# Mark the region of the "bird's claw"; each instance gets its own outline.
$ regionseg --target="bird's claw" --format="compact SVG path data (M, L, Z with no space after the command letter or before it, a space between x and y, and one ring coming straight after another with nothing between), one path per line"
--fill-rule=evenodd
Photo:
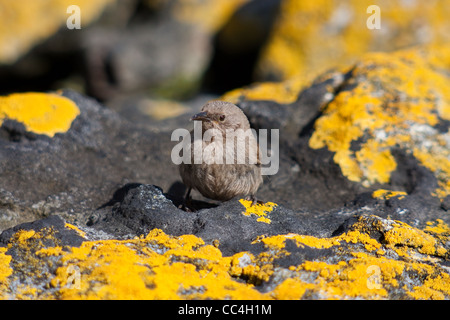
M264 204L264 202L260 200L257 200L256 196L255 195L251 195L246 197L245 196L245 200L253 202L251 204L251 206L253 206L257 204Z

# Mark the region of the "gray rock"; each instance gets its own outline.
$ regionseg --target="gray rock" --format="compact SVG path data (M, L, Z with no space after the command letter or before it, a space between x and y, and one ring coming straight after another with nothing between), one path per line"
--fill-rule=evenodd
M109 207L102 208L90 221L89 226L94 229L101 230L121 238L131 238L141 235L145 235L154 228L162 229L167 234L178 236L185 234L193 234L203 239L206 243L211 244L217 239L220 243L219 247L225 256L250 249L249 243L261 235L271 235L291 233L312 234L325 234L327 229L328 225L319 225L313 220L303 219L308 213L300 211L296 212L282 206L275 207L273 211L267 214L272 223L259 222L255 215L244 215L246 208L236 199L231 200L214 207L201 209L195 212L186 212L176 207L177 199L170 200L163 194L161 189L152 185L141 185L137 186L130 186L122 200ZM205 205L205 203L196 202L196 205Z
M65 91L63 95L75 101L80 110L80 114L74 121L69 131L63 134L57 134L52 138L42 135L31 135L23 130L11 130L11 125L1 126L0 148L8 152L0 152L0 162L2 166L0 177L0 199L2 215L0 230L22 222L32 220L54 214L58 214L68 221L84 224L91 211L105 204L120 187L130 182L152 182L168 189L177 177L170 173L176 171L175 165L168 161L173 143L170 139L170 135L154 133L136 127L116 114L102 107L96 102L73 91Z

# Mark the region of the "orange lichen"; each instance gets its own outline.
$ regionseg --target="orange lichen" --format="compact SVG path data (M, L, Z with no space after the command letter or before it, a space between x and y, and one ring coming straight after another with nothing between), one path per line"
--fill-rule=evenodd
M257 203L253 205L252 206L252 201L247 200L243 199L240 199L239 202L244 206L246 210L246 211L242 213L247 216L254 215L258 216L257 221L259 222L263 222L268 224L272 223L268 215L273 209L277 204L270 202L265 203L263 204Z
M376 183L388 183L392 172L397 168L397 163L391 152L392 148L402 148L413 154L421 163L435 174L439 187L433 195L443 198L450 193L450 149L448 133L441 133L433 127L441 120L450 120L450 95L447 89L450 81L440 69L449 66L448 58L441 53L447 48L430 47L423 50L413 49L389 54L377 53L365 55L352 71L352 79L348 82L354 88L339 93L327 106L315 124L315 130L309 142L310 147L316 149L327 147L331 151L335 153L334 160L340 167L342 172L349 180L359 182L366 188ZM351 149L354 141L360 141L358 150Z
M105 7L115 0L99 0L95 1L85 0L79 0L75 1L67 0L37 0L29 1L25 4L21 1L0 0L0 19L5 27L0 29L0 62L12 63L16 60L34 45L57 32L60 27L65 23L71 14L66 12L69 6L75 4L80 7L82 14L82 27L86 25L100 15Z
M51 240L57 243L53 228L45 228L38 231L19 231L14 235L6 248L0 248L0 297L7 299L303 299L307 298L324 299L387 299L392 289L409 297L419 299L448 299L450 292L449 274L435 262L446 257L446 251L442 246L448 239L448 228L442 221L430 222L427 230L423 231L401 222L370 216L362 217L346 232L336 237L324 238L295 234L261 237L254 241L265 245L262 253L240 252L225 258L216 246L205 244L203 240L193 235L171 236L155 228L145 236L127 240L84 241L80 247L44 246L45 241ZM298 260L299 264L281 268L276 262L293 254L285 248L287 240L292 241L300 248L313 248L317 250L332 250L336 252L331 260L325 257L312 260ZM256 285L273 280L273 289L264 293L257 290ZM369 236L369 230L374 228L383 234L383 244ZM18 250L14 256L4 254L10 249ZM12 282L16 283L14 292L7 285ZM31 281L17 284L24 276ZM26 260L15 261L20 256ZM74 230L69 224L65 227ZM396 253L400 258L394 259Z
M378 189L372 193L372 197L381 199L386 200L396 197L400 200L404 198L407 194L406 192L400 191L394 191L383 189Z
M390 52L413 45L429 43L448 43L450 39L449 35L444 30L449 30L449 23L447 18L450 14L450 8L445 1L437 1L433 2L421 1L408 2L400 1L379 0L375 2L370 0L359 0L337 1L322 0L312 1L286 0L281 3L280 12L267 42L263 49L258 65L258 74L260 79L272 79L285 80L297 76L301 76L310 79L332 68L345 64L351 64L363 54L372 51L381 51ZM369 29L366 25L367 21L371 15L367 13L367 8L374 4L379 5L381 12L381 30Z
M309 82L303 77L297 77L281 82L273 82L255 83L247 87L236 89L226 93L221 98L221 100L237 103L243 100L265 100L274 101L281 104L287 104L295 102L298 98L298 96L301 91Z
M74 225L67 223L65 223L65 228L66 228L76 231L81 237L86 238L86 233Z
M69 99L56 94L35 93L32 92L28 93L20 93L14 94L4 97L0 97L0 126L5 119L12 119L17 121L23 123L27 130L39 134L44 134L52 137L57 133L63 133L69 130L74 119L79 115L80 111L74 102Z

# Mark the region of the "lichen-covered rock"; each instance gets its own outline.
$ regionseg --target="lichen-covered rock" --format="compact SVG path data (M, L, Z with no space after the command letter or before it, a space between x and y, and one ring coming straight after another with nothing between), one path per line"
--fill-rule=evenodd
M24 125L24 130L30 132L37 134L43 134L52 137L57 133L64 133L68 131L71 126L74 119L79 115L80 111L73 101L56 94L32 93L24 93L20 94L14 94L4 97L0 97L0 112L1 110L0 125L7 121L12 121L20 123ZM14 123L9 124L14 126Z
M65 25L70 15L66 10L75 3L69 0L40 0L23 2L3 0L0 3L0 18L3 22L3 26L0 30L0 64L13 63L35 45L56 33L61 26ZM76 3L82 13L82 22L84 27L96 18L97 18L107 5L114 1L108 0L91 1L85 0L76 1Z
M72 91L65 91L58 93L28 93L11 95L0 99L0 161L1 165L0 184L0 228L5 229L19 223L54 214L60 214L69 222L79 221L84 224L91 211L108 202L117 189L129 182L148 182L153 181L167 190L176 178L176 166L169 162L160 159L169 159L172 146L170 135L154 133L136 127L121 118L117 114L102 107L97 103ZM126 141L134 141L131 145Z
M177 203L176 199L168 200L159 188L149 185L129 186L125 192L122 200L96 211L91 217L88 223L93 229L105 232L116 238L128 238L136 236L144 236L154 228L158 228L168 234L178 236L190 234L200 237L208 244L216 243L221 252L226 255L246 250L252 240L261 235L272 235L283 234L292 232L325 235L329 230L338 228L330 222L320 224L318 220L306 221L302 219L303 213L299 211L294 211L271 202L251 206L251 202L243 199L235 199L217 206L212 205L195 212L186 212L177 208L173 202Z
M389 52L413 45L448 43L450 39L446 31L450 26L447 18L450 13L450 6L444 1L430 2L416 1L384 0L378 1L362 0L335 1L323 0L314 2L299 0L282 0L281 10L269 39L262 53L258 66L259 79L274 80L286 80L297 76L311 80L321 73L329 69L352 63L358 59L362 53L376 51L384 51ZM378 5L379 11L380 29L368 29L366 20L373 21L370 17L376 12L367 10L371 5Z
M1 235L4 247L0 247L0 259L3 263L0 275L0 296L9 299L231 299L440 299L450 298L450 277L447 271L449 227L441 221L431 222L425 230L415 229L404 223L363 214L351 223L338 235L328 238L320 238L292 233L273 236L262 235L246 244L250 249L225 257L215 243L207 244L200 238L193 235L170 236L158 229L154 229L144 236L126 240L106 240L88 241L87 230L63 223L59 218L30 229L30 225L19 226L16 232ZM70 235L74 243L59 240L62 233ZM85 238L85 242L79 243L79 238Z
M9 99L0 132L1 158L0 209L5 229L0 236L0 297L6 299L126 299L450 299L449 250L450 223L449 208L449 97L446 89L449 85L450 56L447 46L431 46L396 52L363 55L354 65L321 75L304 90L287 82L274 84L266 83L226 95L244 110L254 128L280 129L280 170L276 175L268 177L256 195L264 203L253 206L241 198L217 204L193 192L193 213L179 209L184 193L176 168L170 161L172 127L148 130L132 124L94 102L72 91L46 97L58 108L43 109L50 119L59 113L59 108L73 110L63 122L71 124L69 129L51 130L53 121L48 121L45 132L37 132L32 124L41 116L16 115ZM174 127L187 122L187 115L179 115L170 122ZM22 213L28 214L29 223L16 225L24 220ZM289 99L282 98L288 91Z
M352 68L350 80L342 86L342 90L326 108L315 124L315 130L309 142L310 146L314 149L326 147L331 151L335 152L334 159L339 165L343 173L349 180L361 182L365 186L381 183L401 184L392 178L392 173L397 169L397 162L393 153L411 155L423 166L435 174L437 185L431 192L442 199L450 193L450 136L448 131L450 120L450 97L447 89L450 79L444 71L450 66L449 52L447 48L428 47L422 50L413 50L389 54L370 54ZM398 185L402 189L407 186Z
M423 222L425 216L444 214L450 191L449 187L450 175L449 134L450 102L447 90L450 80L446 71L450 66L448 46L427 46L393 53L366 54L354 65L340 72L328 72L317 78L310 87L300 92L294 101L273 103L265 101L267 92L273 92L270 87L283 88L272 96L275 101L291 86L291 81L274 84L267 83L227 94L224 98L238 103L245 111L256 127L280 128L280 137L287 146L284 152L291 154L299 166L303 182L316 187L304 188L298 198L302 199L294 205L305 205L312 199L319 203L321 196L314 193L319 188L316 184L326 175L327 187L334 191L329 196L340 196L343 202L373 201L372 193L379 189L385 189L395 192L403 192L407 194L401 201L404 210L398 208L397 212L408 213L402 217L413 224L413 218ZM289 194L291 184L285 190ZM340 174L335 172L337 164ZM388 201L388 208L394 201Z

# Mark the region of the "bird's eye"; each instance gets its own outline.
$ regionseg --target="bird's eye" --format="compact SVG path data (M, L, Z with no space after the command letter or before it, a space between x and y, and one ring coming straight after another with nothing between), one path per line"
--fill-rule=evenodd
M220 115L219 119L220 121L224 121L225 119L225 115Z

